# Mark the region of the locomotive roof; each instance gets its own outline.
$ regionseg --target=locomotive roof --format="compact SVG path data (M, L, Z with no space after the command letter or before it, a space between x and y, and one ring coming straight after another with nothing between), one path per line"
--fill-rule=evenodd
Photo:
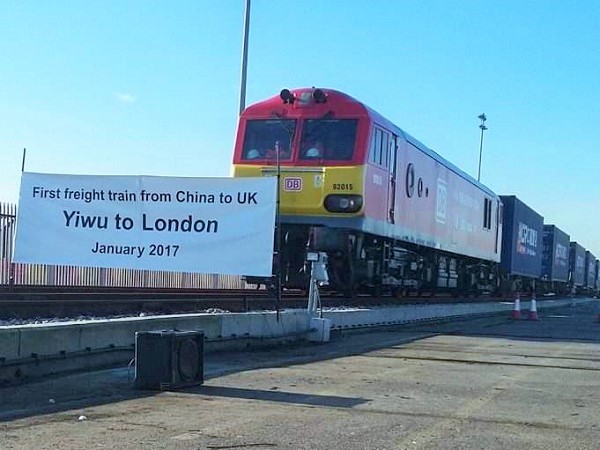
M491 196L499 198L497 194L487 187L428 147L421 142L370 107L347 94L333 89L323 88L322 90L326 95L329 101L338 105L344 105L347 112L358 113L362 112L366 114L377 123L395 132L403 137L409 143L457 174L473 184L477 186ZM271 106L275 109L279 109L282 105L282 101L279 95L277 95L261 102L253 104L246 109L243 114L264 111L265 107ZM300 98L301 95L314 92L315 88L299 88L290 90L296 98Z

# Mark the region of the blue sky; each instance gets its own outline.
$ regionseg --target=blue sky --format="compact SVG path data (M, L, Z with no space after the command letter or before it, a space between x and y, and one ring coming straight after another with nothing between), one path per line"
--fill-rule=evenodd
M247 104L275 95L284 87L318 86L341 90L364 102L473 176L477 175L480 133L478 115L484 111L488 118L483 150L482 181L499 194L515 194L600 258L600 176L600 150L596 136L600 122L600 7L599 1L455 1L253 0L249 51ZM229 176L238 109L244 0L96 1L39 1L0 2L0 201L17 201L23 147L27 147L27 171L90 174L141 174L175 176Z

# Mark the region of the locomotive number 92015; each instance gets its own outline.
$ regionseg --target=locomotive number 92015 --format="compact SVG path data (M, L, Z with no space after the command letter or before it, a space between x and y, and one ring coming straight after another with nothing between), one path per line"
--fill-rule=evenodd
M332 188L333 190L342 191L349 191L353 190L353 184L351 183L333 183Z

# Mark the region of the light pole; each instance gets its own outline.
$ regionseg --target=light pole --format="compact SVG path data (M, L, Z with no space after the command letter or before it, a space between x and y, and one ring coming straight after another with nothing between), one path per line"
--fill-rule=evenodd
M276 261L277 266L276 277L276 319L278 323L280 320L280 313L282 294L282 243L281 220L281 170L280 149L277 145L275 146L276 156L277 172L276 177L277 181L276 200Z
M485 126L485 122L487 119L486 115L483 113L477 117L481 120L481 125L480 123L479 127L481 131L479 158L478 175L477 180L479 183L480 179L482 154L483 134L486 129L487 131L487 127Z
M243 50L242 57L241 80L240 88L239 111L240 116L245 107L246 88L247 68L248 44L249 34L250 20L250 16L251 0L246 0L245 12L245 16L243 36Z

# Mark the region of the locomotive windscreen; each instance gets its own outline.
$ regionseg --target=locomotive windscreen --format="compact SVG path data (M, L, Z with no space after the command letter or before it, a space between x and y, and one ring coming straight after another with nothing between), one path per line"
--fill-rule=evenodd
M248 120L246 125L242 157L244 159L275 159L278 151L281 159L288 159L291 157L290 144L293 140L297 121L288 119L278 119L276 120Z
M314 120L306 120L303 126L300 158L305 160L317 158L332 160L351 160L353 156L355 144L357 128L357 120L353 119L343 119L339 120L323 119L318 119Z

